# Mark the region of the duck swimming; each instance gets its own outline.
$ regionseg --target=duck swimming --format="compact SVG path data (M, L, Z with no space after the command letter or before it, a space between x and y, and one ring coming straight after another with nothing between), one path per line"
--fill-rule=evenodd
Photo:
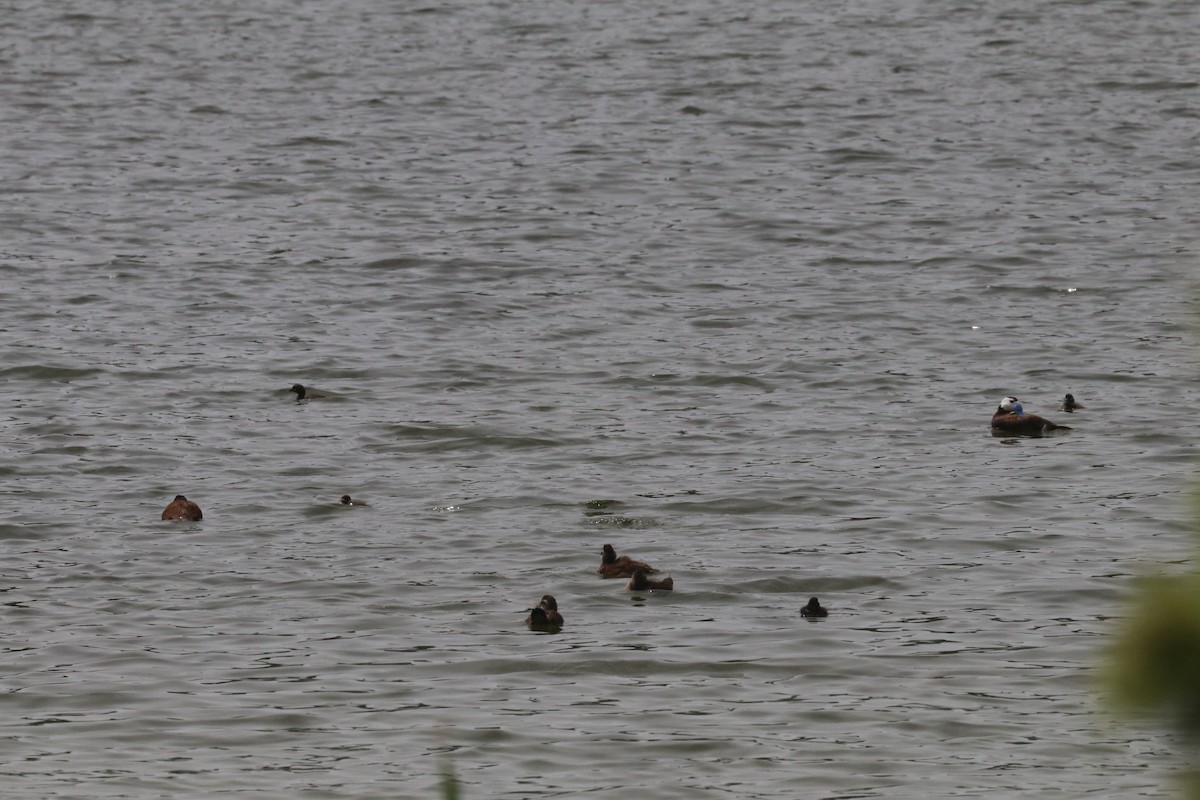
M564 620L558 610L556 599L550 595L544 595L538 606L531 609L526 623L530 630L550 632L556 632L564 625Z
M647 574L653 574L658 571L647 564L624 555L618 557L613 547L609 544L605 544L602 549L602 561L597 573L605 577L632 577L635 571L639 570Z
M350 495L343 495L340 499L339 504L351 506L368 506L369 504L364 501L352 499Z
M1077 409L1084 409L1085 407L1081 404L1077 403L1072 393L1067 393L1060 409L1067 413L1071 413Z
M177 495L174 499L164 510L161 516L161 520L176 520L199 521L204 517L198 504L188 499L183 495Z
M812 597L804 607L800 611L801 616L808 617L828 617L828 610L820 605L818 598Z
M296 383L288 390L297 394L297 402L298 402L308 399L323 399L327 396L321 394L313 393L309 393L307 389L303 385Z
M630 591L660 590L669 591L673 590L673 579L670 577L660 580L652 580L646 577L645 572L640 569L634 571L632 576L626 587Z
M992 431L1008 434L1039 436L1046 432L1057 430L1070 430L1069 426L1059 425L1038 415L1024 413L1021 403L1015 397L1007 396L1001 401L991 420Z

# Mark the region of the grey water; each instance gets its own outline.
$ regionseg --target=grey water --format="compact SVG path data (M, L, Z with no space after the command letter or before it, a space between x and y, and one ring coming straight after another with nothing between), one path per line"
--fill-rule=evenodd
M453 769L465 798L1169 797L1180 748L1165 731L1113 718L1096 677L1140 576L1189 567L1198 392L1194 319L1200 112L1195 3L1143 0L633 2L18 2L6 4L0 32L0 543L0 777L10 798L436 798L440 771ZM594 573L605 542L672 575L676 591L635 593ZM993 437L987 420L1005 394L1071 429L1042 439ZM558 635L526 631L525 611L549 592L566 618ZM159 512L178 493L201 504L203 522L162 523ZM798 615L811 595L831 610L824 620ZM287 387L299 381L325 397L298 403ZM1086 407L1068 416L1057 408L1067 391Z

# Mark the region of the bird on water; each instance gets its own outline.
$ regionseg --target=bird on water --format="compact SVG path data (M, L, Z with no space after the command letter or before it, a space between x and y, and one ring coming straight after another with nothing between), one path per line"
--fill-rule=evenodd
M658 571L644 562L636 560L626 555L618 556L611 544L605 544L602 549L602 561L597 571L601 575L605 577L632 577L635 571L639 570L646 574L652 574Z
M634 571L632 576L626 588L631 591L661 590L668 591L673 590L673 578L669 577L659 580L654 580L647 577L644 571L639 569Z
M161 516L161 520L177 520L198 521L203 518L202 511L196 502L187 499L184 495L177 495L174 499L164 510Z
M297 402L314 399L324 399L326 396L322 394L309 392L307 388L301 384L296 383L288 390L297 394Z
M808 602L801 610L801 616L808 617L825 617L829 615L827 609L821 606L818 598L812 597Z
M1040 436L1045 433L1056 430L1070 430L1069 426L1060 425L1040 416L1032 414L1026 414L1017 398L1010 396L1006 396L1001 401L991 420L992 430L1000 433L1009 434Z
M544 595L537 606L529 610L529 615L526 619L526 623L530 630L549 632L556 632L562 628L564 620L558 609L557 600L551 595Z

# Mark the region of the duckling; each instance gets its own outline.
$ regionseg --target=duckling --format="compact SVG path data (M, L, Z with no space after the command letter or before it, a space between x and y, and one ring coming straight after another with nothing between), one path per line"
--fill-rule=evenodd
M526 623L530 630L549 632L558 632L564 623L563 617L558 610L556 599L550 595L546 595L541 598L539 605L531 609Z
M342 496L340 499L340 504L350 506L368 506L369 504L365 501L353 499L348 494Z
M174 499L164 510L161 516L161 520L176 520L199 521L204 517L198 504L188 499L183 495L177 495Z
M660 590L668 591L673 590L673 579L670 577L660 580L652 580L646 577L645 573L640 568L634 571L632 576L626 587L629 591Z
M824 617L828 616L828 612L826 608L822 607L819 602L818 598L812 597L804 607L800 611L801 616L808 617Z
M1024 413L1023 408L1017 398L1009 396L1002 399L991 420L991 426L994 431L1009 434L1028 435L1039 436L1046 432L1057 430L1070 430L1069 426L1059 425L1038 415Z
M1086 407L1081 404L1077 403L1072 393L1067 393L1064 398L1061 410L1067 413L1071 413L1078 409L1083 409Z
M618 557L613 547L609 544L605 544L602 549L602 561L597 573L605 577L631 577L635 571L640 570L647 574L653 574L658 571L647 564L624 555Z

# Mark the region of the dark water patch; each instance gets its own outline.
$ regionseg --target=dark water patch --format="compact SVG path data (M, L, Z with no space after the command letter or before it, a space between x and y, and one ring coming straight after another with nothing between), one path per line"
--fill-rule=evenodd
M295 147L302 148L314 146L319 147L346 147L352 145L349 141L332 138L311 135L290 138L268 145L272 147L291 148Z
M892 152L878 149L871 149L840 147L825 151L824 155L835 163L853 163L862 162L895 161L896 157Z
M550 438L528 435L503 433L490 429L473 426L446 426L394 425L389 429L393 435L407 443L418 443L418 452L447 452L453 450L519 450L561 447L576 443L576 439Z
M621 501L610 499L595 499L584 502L585 514L604 513L611 513L609 509L622 508L625 504Z
M427 268L433 265L428 258L398 255L369 262L362 265L367 270L379 270L388 272L418 268Z
M61 383L69 383L105 374L108 370L100 368L74 367L38 364L40 365L28 365L0 368L0 379L26 379L36 381L47 381Z
M1130 82L1126 81L1099 81L1094 84L1096 89L1115 91L1130 91L1139 93L1148 92L1173 91L1190 91L1200 87L1200 83L1188 81L1180 82L1163 80Z
M693 489L682 489L684 490L672 491L640 492L636 496L650 499L674 497L679 496L694 496L700 494L699 490Z
M719 317L705 319L696 319L691 322L691 325L699 329L728 329L746 326L754 323L745 318Z
M586 515L584 520L585 524L593 526L642 529L658 527L662 523L656 519L647 517L634 517L611 513L599 515L595 514Z
M17 524L11 523L0 523L0 539L17 541L26 540L39 540L48 538L63 530L52 523L40 520Z
M773 392L777 387L771 383L762 379L746 375L706 375L702 374L692 377L691 382L697 385L713 387L731 386L752 388L766 392Z
M666 503L661 506L662 510L678 513L725 516L730 515L752 515L773 514L794 515L802 513L805 509L799 500L795 503L755 497L726 497L707 500L677 501Z
M1054 295L1069 295L1074 293L1068 287L1043 284L1037 285L1017 285L992 283L983 288L984 293L1014 296L1042 297Z
M782 594L794 594L806 597L814 595L821 596L821 605L830 605L833 593L854 593L871 592L875 590L902 591L908 587L908 583L881 575L847 575L833 576L826 574L809 575L799 574L807 571L805 565L799 564L795 576L779 576L764 578L751 578L734 581L723 575L715 575L708 581L707 589L711 591L740 592L769 595Z
M515 495L482 498L465 500L454 508L466 512L478 512L502 510L545 508L570 508L573 504L551 497L536 495Z

